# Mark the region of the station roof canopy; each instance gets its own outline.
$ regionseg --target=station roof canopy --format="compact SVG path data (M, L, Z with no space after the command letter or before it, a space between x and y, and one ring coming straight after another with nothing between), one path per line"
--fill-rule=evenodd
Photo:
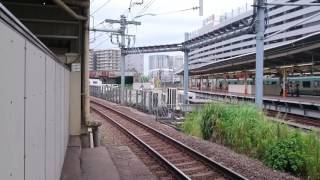
M265 50L264 68L280 68L285 66L294 65L304 64L309 63L314 63L314 65L320 65L320 32L318 32L296 40L278 45ZM212 62L199 66L194 65L194 66L190 68L190 75L205 75L210 74L231 72L249 70L255 69L255 60L256 52L245 54L222 60ZM179 73L180 74L184 73L182 69Z
M90 0L1 0L1 3L15 16L39 39L53 52L57 55L62 62L67 63L67 54L73 54L80 61L81 54L83 46L83 38L84 34L83 23L85 23L84 18L88 16L87 12L88 12L90 5Z

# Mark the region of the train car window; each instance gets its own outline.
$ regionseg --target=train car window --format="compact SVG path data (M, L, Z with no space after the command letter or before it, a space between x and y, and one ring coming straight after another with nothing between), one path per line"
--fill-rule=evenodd
M303 81L303 88L310 88L311 86L311 82L309 81Z
M320 87L320 81L314 81L314 87Z
M278 82L274 81L270 84L274 85L277 84L277 83Z

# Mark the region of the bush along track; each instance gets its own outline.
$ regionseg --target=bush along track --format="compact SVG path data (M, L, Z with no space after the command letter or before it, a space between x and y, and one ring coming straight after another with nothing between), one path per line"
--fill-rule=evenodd
M193 112L187 115L186 119L182 126L183 131L188 134L229 146L237 152L246 154L251 157L259 159L270 167L274 169L291 173L297 176L303 177L307 179L320 179L320 141L318 132L304 132L300 130L290 128L285 125L271 121L265 116L263 112L252 105L234 105L219 103L206 104L202 110Z

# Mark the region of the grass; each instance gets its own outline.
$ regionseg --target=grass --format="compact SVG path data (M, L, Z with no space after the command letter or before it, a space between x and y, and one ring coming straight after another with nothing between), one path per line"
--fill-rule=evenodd
M208 104L200 111L191 113L187 116L186 120L182 126L183 131L188 134L202 138L206 140L211 140L228 146L236 151L261 160L268 166L278 170L289 172L295 175L302 176L308 179L320 179L320 143L319 136L315 132L307 133L289 128L285 125L271 121L265 116L263 112L259 110L253 105L234 105L219 103Z
M186 119L182 125L182 127L183 131L190 135L195 136L201 138L203 137L201 131L200 123L199 112L196 111L189 114Z

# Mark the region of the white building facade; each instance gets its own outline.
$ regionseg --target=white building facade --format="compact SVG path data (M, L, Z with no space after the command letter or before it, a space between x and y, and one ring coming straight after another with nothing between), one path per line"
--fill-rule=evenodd
M101 70L110 71L119 71L120 69L119 62L120 64L120 59L121 55L120 50L114 49L108 49L104 50L90 50L90 57L89 66L90 70L103 71Z
M223 38L242 29L252 21L253 11L248 8L244 9L242 7L240 12L244 12L237 15L229 15L224 18L220 18L220 23L216 25L209 24L209 26L206 25L197 31L189 33L189 39L194 39L206 33L211 33L218 40L214 43L208 44L192 49L189 54L189 62L191 70L208 65L210 63L224 61L244 55L255 52L256 48L256 37L255 33L236 36L230 36L230 38ZM311 36L319 32L320 26L320 11L319 7L293 6L268 6L268 10L267 17L268 17L267 26L265 33L265 50L285 45L296 41L307 36ZM275 0L276 3L310 3L317 2L316 0Z

